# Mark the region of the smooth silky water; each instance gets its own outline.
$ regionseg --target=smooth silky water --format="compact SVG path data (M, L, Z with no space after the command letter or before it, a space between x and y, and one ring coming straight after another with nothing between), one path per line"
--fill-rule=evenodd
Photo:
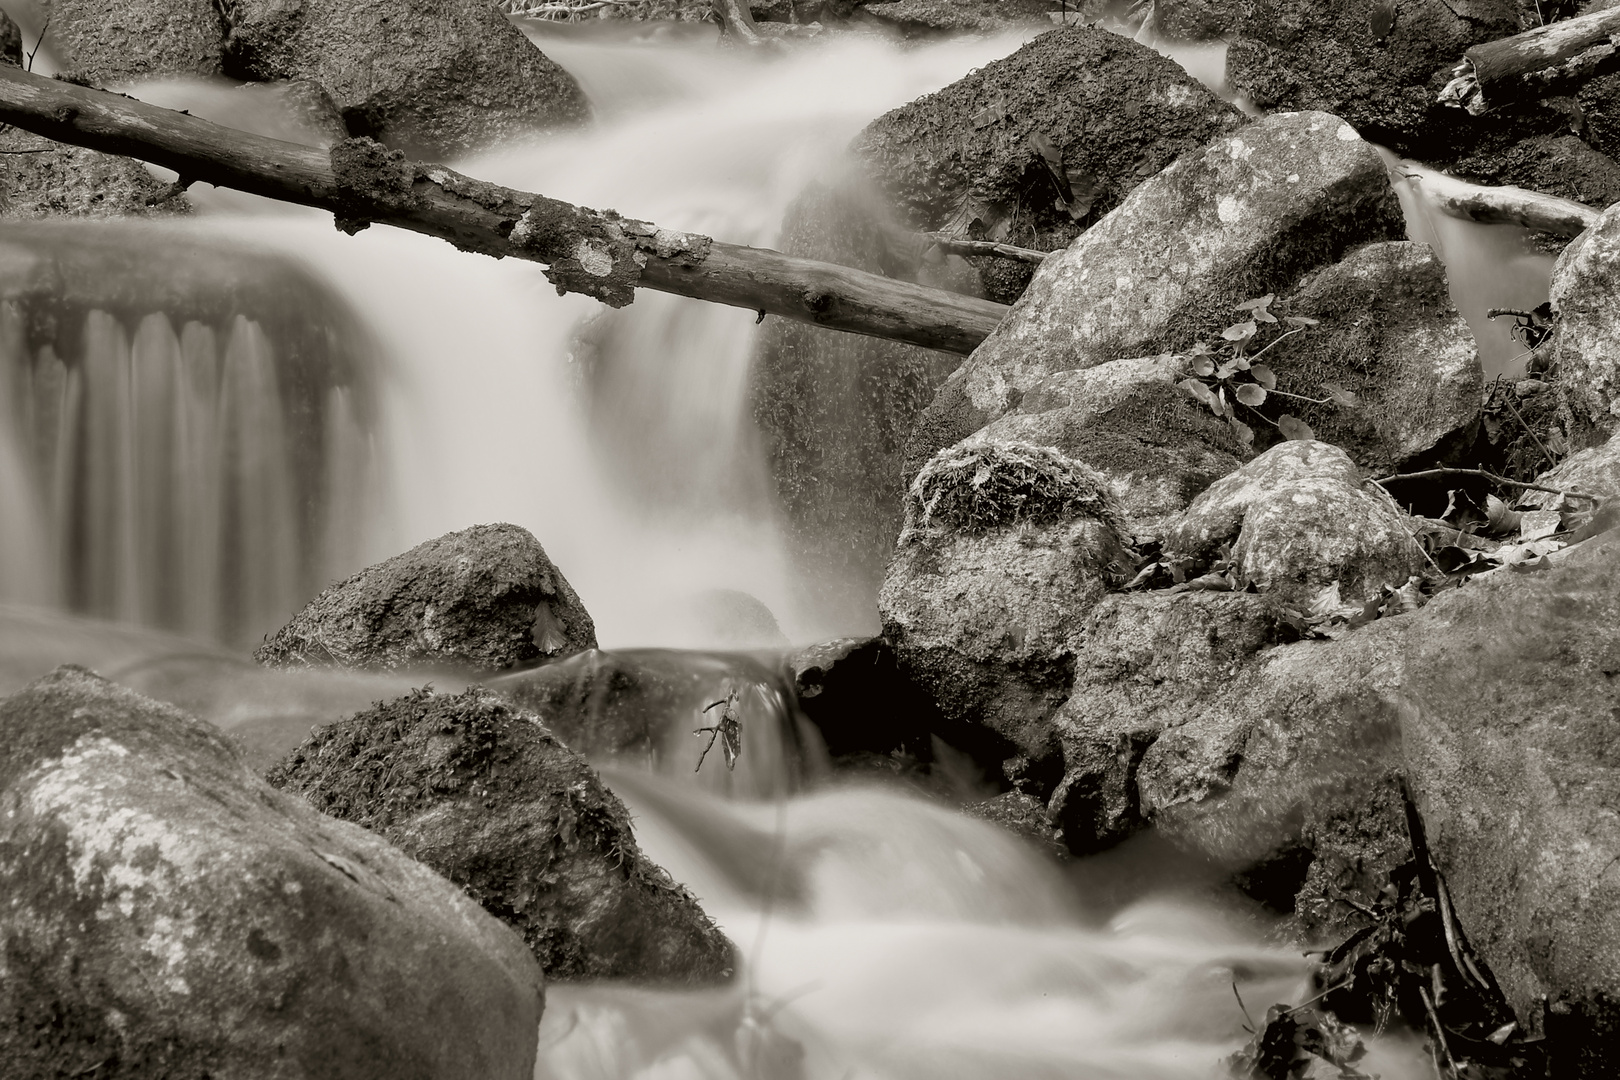
M673 734L658 762L603 761L604 777L632 808L644 849L700 897L743 954L735 986L702 993L607 985L549 987L536 1077L595 1078L1208 1077L1245 1037L1235 986L1252 1014L1305 995L1306 962L1297 950L1269 944L1266 918L1201 886L1122 888L1102 859L1059 868L1009 833L902 791L826 785L823 762L776 675L746 685L741 775L727 777L718 749L695 771L703 740L696 708L662 718ZM648 293L619 313L555 292L535 266L460 253L437 241L380 227L343 237L326 216L196 187L197 219L135 226L166 242L204 241L295 258L359 316L366 378L342 385L319 440L348 485L328 500L318 562L323 583L442 532L500 519L532 529L579 590L606 646L745 646L714 622L712 596L738 590L765 601L790 639L805 641L868 629L800 615L747 402L754 313ZM901 48L875 40L841 40L762 59L716 47L712 27L532 28L549 54L575 73L596 105L595 126L455 163L468 174L742 243L770 245L791 199L838 164L843 148L868 120L1018 47L1017 36ZM238 734L255 764L265 764L318 724L428 680L449 691L463 683L442 673L393 676L262 671L240 648L276 625L307 596L280 585L223 633L213 585L185 585L188 608L152 597L150 541L81 560L114 600L75 606L123 623L78 619L51 531L52 493L29 456L13 392L0 454L0 693L69 660L176 703ZM281 137L323 138L290 102L259 90L170 81L127 88L137 96ZM144 334L183 371L184 328L103 325L131 434L152 427L140 404L154 395L130 357ZM1495 278L1461 304L1529 307L1545 297L1545 266L1526 257L1522 234L1500 234L1517 259L1512 297ZM285 449L260 453L261 475L211 482L221 498L280 491ZM1426 1074L1427 1063L1408 1042L1384 1039L1367 1067L1391 1080ZM0 311L0 347L14 388L37 355L7 342ZM1466 265L1471 237L1439 222L1442 255ZM1219 74L1210 52L1161 46L1207 80ZM283 360L271 349L236 364L265 381ZM113 505L163 484L127 477Z

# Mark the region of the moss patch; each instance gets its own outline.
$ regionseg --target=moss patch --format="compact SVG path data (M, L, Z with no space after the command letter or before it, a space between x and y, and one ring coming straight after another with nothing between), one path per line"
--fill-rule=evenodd
M1107 488L1107 480L1095 470L1052 449L1017 443L997 443L951 447L937 454L921 469L908 494L920 525L943 524L961 532L981 532L1001 526L1022 523L1047 524L1078 516L1093 517L1125 535L1123 517Z

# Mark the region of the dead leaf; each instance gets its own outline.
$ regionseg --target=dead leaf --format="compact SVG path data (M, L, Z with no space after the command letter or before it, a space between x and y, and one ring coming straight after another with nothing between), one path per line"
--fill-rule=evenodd
M1351 408L1358 407L1360 403L1358 395L1336 383L1329 382L1322 384L1322 388L1326 391L1333 402L1338 405Z
M1519 529L1522 516L1519 512L1514 511L1502 500L1493 494L1487 496L1487 532L1493 535L1504 535Z

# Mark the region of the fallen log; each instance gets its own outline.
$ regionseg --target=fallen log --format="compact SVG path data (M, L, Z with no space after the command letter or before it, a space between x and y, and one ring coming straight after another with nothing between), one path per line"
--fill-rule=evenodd
M1573 238L1597 221L1601 210L1565 198L1512 186L1487 186L1475 184L1402 160L1395 167L1396 175L1421 184L1431 206L1448 216L1484 224L1515 224L1537 231Z
M53 140L139 159L177 172L180 186L204 183L331 211L339 228L353 233L375 222L438 237L464 250L543 263L559 293L580 292L617 307L630 303L636 288L649 288L838 329L967 355L987 336L1008 310L1004 305L769 250L734 245L466 177L440 165L413 162L367 138L343 140L329 151L254 135L104 91L65 83L0 64L0 121Z
M1615 39L1620 36L1620 8L1614 8L1538 27L1527 32L1469 48L1451 73L1452 77L1437 98L1441 104L1464 108L1474 116L1511 102L1567 94L1585 81L1620 69L1620 54Z

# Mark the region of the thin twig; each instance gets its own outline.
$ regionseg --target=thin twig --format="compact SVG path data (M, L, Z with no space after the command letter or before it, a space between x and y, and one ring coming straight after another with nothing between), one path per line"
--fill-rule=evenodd
M922 235L945 253L967 256L986 256L1002 258L1038 265L1048 258L1049 253L997 242L955 238L941 233L925 233Z
M1296 333L1302 332L1307 327L1297 327L1287 331L1269 343L1263 348L1252 356L1248 358L1251 364L1261 356L1281 342Z
M1557 466L1557 461L1542 442L1535 432L1526 422L1513 403L1510 396L1505 395L1501 398L1503 402L1540 449L1548 463L1549 467Z
M1427 987L1419 985L1418 989L1430 1021L1434 1029L1439 1046L1445 1056L1451 1076L1456 1078L1459 1074L1456 1063L1451 1052L1432 1000Z
M26 59L25 70L31 72L34 59L43 42L49 27L51 19L51 13L48 12L34 47L27 55Z
M1338 990L1350 986L1354 981L1353 974L1340 983L1330 987L1310 998L1287 1010L1283 1015L1290 1015Z
M1247 1022L1246 1030L1250 1031L1251 1034L1255 1032L1253 1017L1249 1014L1245 1004L1242 999L1234 978L1231 984L1234 995Z
M1443 467L1377 478L1369 481L1383 486L1400 481L1447 476L1477 476L1499 484L1523 490L1529 490L1558 495L1573 499L1581 499L1596 503L1603 501L1602 497L1573 491L1562 490L1525 482L1512 480L1482 469Z

